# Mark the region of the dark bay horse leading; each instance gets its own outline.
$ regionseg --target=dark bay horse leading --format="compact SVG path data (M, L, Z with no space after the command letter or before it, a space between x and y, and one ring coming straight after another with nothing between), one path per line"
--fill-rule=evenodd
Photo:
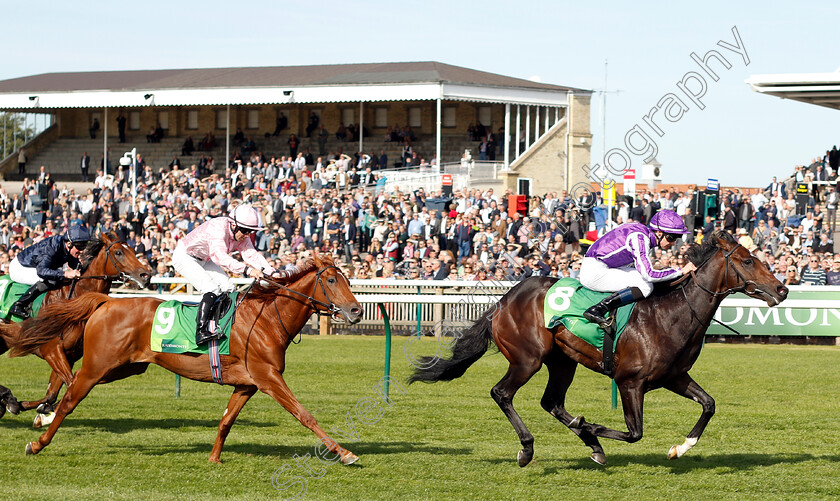
M307 262L297 274L289 279L288 287L277 283L270 286L254 285L245 296L237 310L230 337L230 355L220 356L224 383L235 388L219 426L218 434L209 459L218 462L226 438L241 409L258 390L268 394L321 439L322 443L345 464L352 464L359 458L340 446L321 429L314 418L296 399L283 378L286 351L294 337L314 312L337 316L352 324L361 320L362 309L350 290L350 283L327 255ZM46 307L36 319L25 324L22 335L36 342L53 338L68 328L84 323L84 359L81 367L57 408L55 419L38 441L27 444L26 453L36 454L49 444L63 421L96 384L113 381L144 372L150 362L193 380L213 382L208 355L160 353L150 350L150 336L156 309L162 301L152 298L114 299L98 294L88 294L78 299Z
M678 284L656 288L652 295L636 306L615 349L615 378L621 397L628 432L613 430L571 415L564 407L566 393L573 379L578 364L603 374L602 352L569 332L561 324L550 331L544 327L543 305L545 294L557 279L545 277L527 279L510 290L491 311L485 312L475 324L456 339L451 358L439 360L429 357L423 360L423 369L416 370L409 381L448 381L461 376L494 343L510 363L507 373L491 391L491 395L515 428L523 448L518 455L519 465L524 467L532 460L534 439L513 407L512 401L517 391L544 365L548 368L549 378L541 403L542 407L581 438L592 450L591 458L600 464L606 464L606 458L598 436L634 443L642 438L644 393L663 387L702 405L702 414L683 444L671 447L668 455L671 460L681 456L695 445L715 411L714 400L687 374L699 356L706 330L723 298L737 291L764 300L773 307L786 299L788 291L758 259L741 246L728 233L716 232L698 246L691 246L686 256L699 268L694 274Z
M148 287L154 271L137 259L134 250L112 233L102 233L100 238L89 242L81 256L82 274L75 284L69 283L61 288L50 291L45 296L42 307L67 299L71 292L75 298L86 292L108 293L113 282L118 280L135 282L139 287ZM61 337L32 349L20 335L20 323L0 325L0 355L11 349L11 356L33 353L47 361L53 370L46 396L41 401L27 402L19 402L6 387L0 386L0 417L7 407L16 414L21 410L33 409L44 403L53 404L63 384L68 384L72 377L72 366L82 357L82 329L66 330Z

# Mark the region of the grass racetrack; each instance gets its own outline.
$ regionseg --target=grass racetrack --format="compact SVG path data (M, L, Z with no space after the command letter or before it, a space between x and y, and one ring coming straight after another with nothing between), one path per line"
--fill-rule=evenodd
M602 439L609 464L602 467L589 460L589 451L576 436L539 407L547 376L544 369L519 391L514 404L535 437L535 462L521 470L515 462L520 445L510 424L488 394L507 369L506 360L498 353L484 357L461 378L449 383L411 385L405 394L392 387L393 404L378 416L376 407L368 408L367 425L359 420L355 410L369 407L382 374L384 339L380 337L308 337L288 351L286 380L294 393L326 431L336 426L347 431L347 414L354 422L358 442L330 435L361 458L357 465L323 464L314 456L310 458L311 476L293 458L315 453L316 437L264 393L255 395L241 413L228 438L220 466L207 462L221 416L233 388L183 380L181 399L173 398L173 375L153 365L146 374L95 388L63 425L51 445L35 457L24 456L24 445L41 433L31 428L33 413L0 418L0 499L285 499L301 492L306 499L835 499L840 498L840 439L837 431L840 426L840 348L806 346L706 345L691 375L717 402L717 412L698 444L682 458L671 462L666 457L669 446L681 443L700 415L700 406L663 389L646 394L644 438L634 445ZM622 412L610 409L610 380L580 367L566 402L571 413L625 431ZM38 358L0 358L0 382L21 398L41 397L46 384L48 366ZM406 338L394 338L391 373L402 383L411 369L404 352ZM435 340L426 338L412 345L414 353L435 351Z

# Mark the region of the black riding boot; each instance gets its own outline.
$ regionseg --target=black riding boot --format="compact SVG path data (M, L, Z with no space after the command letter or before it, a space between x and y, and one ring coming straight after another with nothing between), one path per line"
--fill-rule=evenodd
M49 285L42 281L33 285L10 307L9 312L12 315L24 319L28 318L31 314L30 309L30 305L40 294L49 290Z
M210 332L208 328L210 323L213 309L217 296L212 291L204 294L198 308L196 319L196 344L200 346L213 339L219 339L217 332Z
M605 317L610 310L632 303L644 298L644 296L639 288L635 287L629 287L608 296L598 303L587 309L584 313L584 317L591 322L595 323L602 326L608 323Z

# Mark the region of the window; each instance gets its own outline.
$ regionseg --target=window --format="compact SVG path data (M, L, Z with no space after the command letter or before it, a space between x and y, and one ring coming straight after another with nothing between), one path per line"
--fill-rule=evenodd
M128 118L128 126L130 130L140 130L140 123L141 125L140 119L141 115L140 111L130 111Z
M162 129L167 130L169 129L169 112L167 111L160 111L162 112L158 112L158 115L157 120L160 125Z
M531 182L530 178L517 178L518 192L519 195L523 195L530 198Z
M247 110L247 116L246 129L259 129L259 110Z
M186 129L194 130L198 130L198 117L199 113L198 110L188 110L186 118Z
M456 127L456 107L444 107L442 111L442 127Z
M216 113L216 129L227 129L227 110L216 110L215 115Z
M491 125L492 121L492 108L489 106L480 106L478 109L478 120L482 125L487 126Z
M411 127L422 127L422 109L419 107L410 107L408 110L408 122Z
M341 112L341 120L345 126L350 124L355 123L355 108L344 108Z
M386 128L388 125L388 108L383 107L375 109L375 127L380 128Z

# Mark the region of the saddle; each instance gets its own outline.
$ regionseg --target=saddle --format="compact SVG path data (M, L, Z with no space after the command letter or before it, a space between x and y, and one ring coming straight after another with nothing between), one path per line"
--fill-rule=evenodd
M156 310L151 332L150 345L152 351L163 353L184 353L209 354L210 344L199 346L195 345L195 336L197 307L197 303L183 303L179 301L172 300L161 303ZM221 295L214 305L211 322L211 327L220 331L223 335L218 341L218 352L223 355L229 355L229 339L235 315L235 304L238 292Z
M585 288L578 280L569 278L561 278L546 293L544 301L544 324L547 329L552 329L562 323L564 327L576 336L603 352L604 372L611 378L614 374L614 352L615 346L628 321L636 303L629 304L610 311L608 319L610 323L604 328L590 322L583 316L584 311L610 294L593 291Z

